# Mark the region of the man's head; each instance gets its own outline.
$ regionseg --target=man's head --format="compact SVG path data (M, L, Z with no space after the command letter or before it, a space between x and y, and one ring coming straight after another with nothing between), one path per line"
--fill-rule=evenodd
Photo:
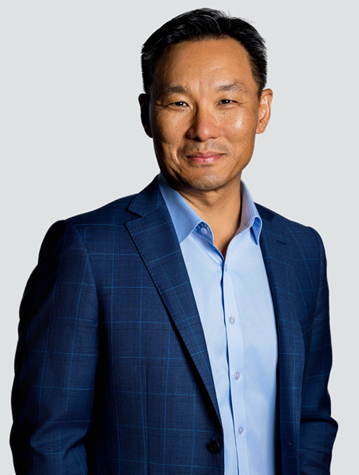
M269 120L272 91L265 88L266 64L263 40L251 26L239 19L229 19L219 12L203 9L182 15L167 23L153 34L145 44L143 50L144 79L146 93L140 95L141 117L145 132L152 138L160 169L172 186L183 193L214 192L218 190L238 190L242 171L249 162L254 149L255 135L264 131ZM217 23L221 20L223 24L220 29ZM237 40L242 34L242 42ZM241 30L240 24L246 32Z
M202 8L187 12L176 17L167 22L152 34L143 45L141 59L143 83L145 93L149 94L154 77L154 73L157 61L165 50L173 45L186 41L195 41L213 39L219 39L227 37L233 38L243 46L247 53L252 72L253 77L258 86L258 97L266 85L267 73L267 63L265 43L263 39L254 27L242 19L228 16L223 12L216 10L206 8Z

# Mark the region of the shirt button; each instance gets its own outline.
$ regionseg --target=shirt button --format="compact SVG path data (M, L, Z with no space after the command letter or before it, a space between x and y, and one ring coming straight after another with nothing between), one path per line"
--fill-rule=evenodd
M229 322L232 324L236 323L235 322L235 318L232 316L229 317Z
M238 432L240 436L243 432L244 430L244 429L241 425L239 428L238 426Z
M208 230L204 227L202 227L201 230L200 230L203 235L207 235L208 234Z
M224 266L224 271L227 271L228 269L227 263L225 263Z
M240 372L235 372L234 375L234 377L237 381L240 377Z

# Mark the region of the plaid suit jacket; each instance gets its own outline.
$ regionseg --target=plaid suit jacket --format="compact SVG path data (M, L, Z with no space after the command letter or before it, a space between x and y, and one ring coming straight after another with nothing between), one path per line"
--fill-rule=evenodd
M221 423L204 335L184 262L172 222L155 180L140 194L118 200L96 211L56 223L50 229L41 248L38 265L29 279L21 306L15 378L12 398L14 421L11 438L16 473L25 475L85 474L108 475L171 474L216 475L224 473ZM331 418L327 384L331 361L325 257L321 240L314 230L289 221L258 205L263 222L261 246L272 292L277 322L279 353L278 377L281 471L282 475L307 474L328 474L332 447L336 432L336 424Z

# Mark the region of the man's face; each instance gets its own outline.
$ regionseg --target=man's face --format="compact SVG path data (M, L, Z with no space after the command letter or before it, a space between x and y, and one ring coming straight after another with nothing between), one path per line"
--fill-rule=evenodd
M236 40L229 38L223 39L179 43L167 49L157 62L150 97L142 94L139 99L142 111L142 121L146 132L154 141L154 146L160 169L172 186L180 191L212 191L240 181L241 172L250 161L253 151L256 134L264 131L269 120L272 92L267 88L258 99L258 86L253 78L246 51Z

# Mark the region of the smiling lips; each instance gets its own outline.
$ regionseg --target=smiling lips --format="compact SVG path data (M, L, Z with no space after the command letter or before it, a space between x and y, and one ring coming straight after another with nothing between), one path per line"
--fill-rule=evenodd
M225 154L214 151L211 151L203 153L199 152L195 152L188 155L186 155L186 157L189 161L200 164L211 164L220 159Z

